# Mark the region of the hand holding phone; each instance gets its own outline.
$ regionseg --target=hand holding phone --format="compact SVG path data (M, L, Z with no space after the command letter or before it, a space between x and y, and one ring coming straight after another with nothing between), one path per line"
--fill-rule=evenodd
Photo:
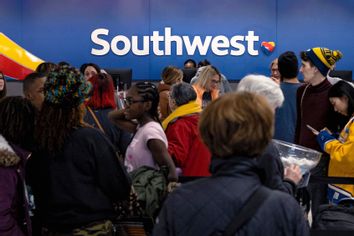
M311 130L313 134L318 135L319 133L319 131L318 131L309 125L306 125L307 128Z

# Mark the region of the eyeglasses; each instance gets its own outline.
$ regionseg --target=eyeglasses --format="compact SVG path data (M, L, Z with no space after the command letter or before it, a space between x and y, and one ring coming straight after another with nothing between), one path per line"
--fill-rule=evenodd
M135 103L144 102L146 101L143 99L137 100L133 100L133 98L132 97L128 97L124 99L124 103L129 106Z
M215 84L219 84L220 82L220 80L211 80L211 82Z

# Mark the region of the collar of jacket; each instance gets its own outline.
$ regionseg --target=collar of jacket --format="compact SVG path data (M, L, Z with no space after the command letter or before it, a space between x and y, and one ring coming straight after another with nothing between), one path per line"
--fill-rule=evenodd
M9 167L17 165L20 161L20 157L18 157L14 151L2 135L0 135L0 167Z
M180 106L175 110L162 122L162 126L164 130L166 130L170 122L180 117L191 114L196 113L200 113L202 110L199 104L195 101L192 101L184 105Z
M22 166L24 167L27 161L31 156L32 154L31 152L26 150L22 148L17 145L10 143L8 144L11 146L18 157L20 157L21 163Z
M210 171L212 174L212 176L227 176L248 175L256 175L260 177L261 177L261 170L258 166L258 162L257 162L256 158L249 157L243 156L233 156L225 158L212 157L212 159L210 167Z
M310 85L309 86L309 91L314 92L321 92L330 88L333 85L328 81L327 77L325 80L318 84L314 86Z

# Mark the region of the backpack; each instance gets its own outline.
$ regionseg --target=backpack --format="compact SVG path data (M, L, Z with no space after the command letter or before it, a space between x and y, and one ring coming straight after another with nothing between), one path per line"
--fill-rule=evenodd
M320 206L312 225L312 229L327 230L335 230L342 231L340 230L354 231L354 204L336 205L330 204L326 204Z
M137 198L144 210L146 215L155 218L157 215L161 207L167 193L167 183L168 185L167 176L168 172L167 168L162 167L158 170L148 166L143 166L129 173L132 180L132 184L134 188L137 195Z

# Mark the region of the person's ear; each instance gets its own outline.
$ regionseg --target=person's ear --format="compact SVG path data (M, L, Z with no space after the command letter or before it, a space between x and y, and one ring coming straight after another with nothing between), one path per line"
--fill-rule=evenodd
M177 105L175 99L174 99L170 97L169 98L169 106L172 111L176 109L177 107Z
M152 105L152 101L145 101L144 104L144 111L149 111L151 109Z
M315 66L313 66L315 74L317 72L321 73L320 72L319 69Z
M349 100L347 96L343 95L341 98L343 102L347 103L347 105Z
M25 92L24 95L26 99L31 101L33 97L32 97L31 93L27 92Z

